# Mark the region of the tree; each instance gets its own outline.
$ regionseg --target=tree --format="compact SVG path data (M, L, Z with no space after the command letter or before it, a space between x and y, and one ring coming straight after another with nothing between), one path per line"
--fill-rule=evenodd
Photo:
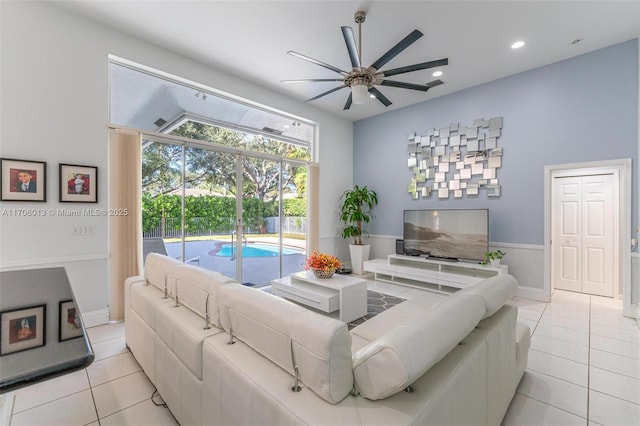
M292 165L285 162L281 171L279 162L270 160L247 156L242 156L243 178L243 192L245 198L255 197L264 201L271 201L277 199L281 172L283 188L301 193L298 187L302 180L306 181L306 168ZM189 146L185 151L185 186L190 187L205 187L211 190L234 194L236 187L236 156L230 153L203 149ZM280 156L285 155L290 158L309 158L309 153L306 149L277 141L262 136L250 135L232 130L191 121L187 121L171 133L191 139L207 141L222 145L248 149ZM181 172L182 162L180 146L153 143L143 149L143 190L154 195L169 193L182 187Z
M142 149L142 184L143 192L156 196L160 194L165 194L181 186L181 147L174 145L168 145L156 143L152 143Z

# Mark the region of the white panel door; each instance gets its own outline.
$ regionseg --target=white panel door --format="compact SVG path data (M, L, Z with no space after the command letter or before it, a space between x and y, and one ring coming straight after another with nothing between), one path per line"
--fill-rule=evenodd
M552 269L555 288L574 291L582 291L581 250L582 242L580 230L582 226L581 203L581 177L554 178L553 197L552 246Z
M614 284L617 279L617 261L615 249L616 234L618 224L614 193L614 176L609 174L575 177L560 177L554 179L553 196L552 247L552 274L555 288L612 297Z
M582 267L583 273L582 292L605 296L613 297L614 271L614 235L613 176L608 175L583 176L583 242L582 246L583 254L583 263Z

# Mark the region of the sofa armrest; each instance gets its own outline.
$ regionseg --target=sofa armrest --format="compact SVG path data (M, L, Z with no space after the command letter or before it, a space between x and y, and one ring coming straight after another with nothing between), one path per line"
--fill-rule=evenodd
M146 281L143 275L139 275L137 276L133 276L126 279L124 283L124 303L125 303L124 307L125 317L130 305L130 301L131 301L130 297L131 287L137 284L146 284Z
M461 294L450 297L436 308L415 319L411 324L399 327L377 339L353 354L353 370L357 390L366 398L372 400L383 399L400 392L419 378L453 349L474 329L485 313L484 301L476 294Z

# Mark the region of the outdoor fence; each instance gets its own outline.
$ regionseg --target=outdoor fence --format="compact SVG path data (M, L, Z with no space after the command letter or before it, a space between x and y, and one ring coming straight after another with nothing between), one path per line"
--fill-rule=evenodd
M265 219L265 223L266 229L268 233L276 233L280 232L290 234L307 234L307 217L282 217L282 230L280 230L280 223L277 217L269 217Z
M185 237L224 235L231 235L235 230L235 218L228 218L225 224L220 224L220 219L213 220L205 217L197 217L195 218L185 219ZM266 217L264 227L246 226L244 233L262 233L260 232L273 233L306 234L307 230L307 217L282 217L282 230L280 230L280 222L278 217ZM160 219L158 225L150 229L143 230L143 238L178 238L182 237L181 222L181 218L164 218L164 220Z

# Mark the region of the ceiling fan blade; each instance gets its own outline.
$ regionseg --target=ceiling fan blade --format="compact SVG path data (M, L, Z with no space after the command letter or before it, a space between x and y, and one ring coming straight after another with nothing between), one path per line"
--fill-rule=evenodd
M334 92L343 88L348 87L344 85L337 87L323 93L307 100L306 102L315 100L319 98Z
M427 86L430 88L438 86L442 84L444 84L444 82L438 79L425 84Z
M347 26L342 26L341 28L351 62L353 68L361 68L360 60L358 54L358 50L352 28Z
M392 104L392 102L382 94L379 90L372 86L368 89L369 93L373 94L385 107L387 107Z
M387 77L399 74L405 73L431 68L448 65L448 58L416 64L384 71L380 73L383 77Z
M352 104L352 93L350 92L346 102L343 108L343 110L348 110Z
M298 53L294 51L288 51L287 53L293 56L310 62L315 64L326 68L343 75L347 76L350 74L349 73L345 71L323 62L309 57L305 55Z
M281 80L281 83L298 83L317 82L340 82L345 80L340 78L336 78L334 79L307 79L287 80Z
M373 64L372 63L371 67L377 70L379 69L388 62L404 50L421 37L423 36L423 33L416 29L407 36L388 51Z
M432 86L428 85L420 85L408 83L389 80L382 80L381 85L386 86L400 88L415 90L427 92Z

